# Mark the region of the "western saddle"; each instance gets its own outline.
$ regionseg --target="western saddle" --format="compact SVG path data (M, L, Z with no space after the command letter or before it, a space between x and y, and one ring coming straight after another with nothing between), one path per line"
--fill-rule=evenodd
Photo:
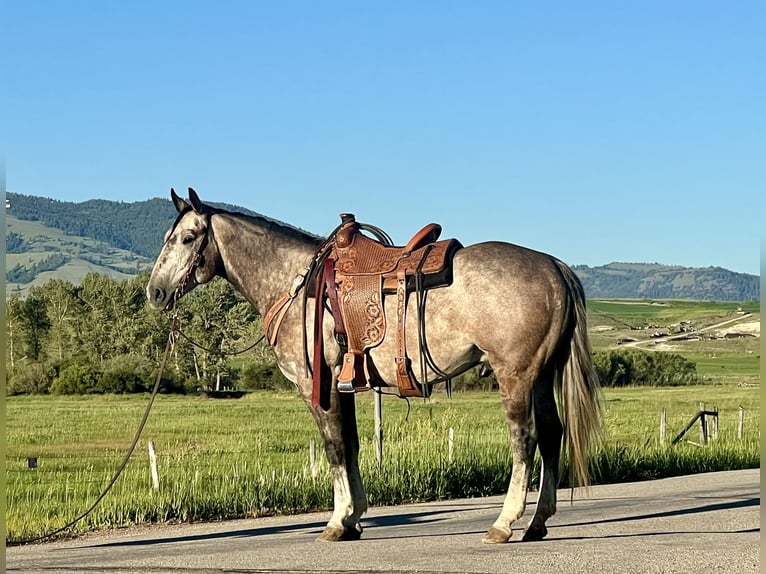
M403 247L390 245L388 237L377 228L358 223L353 214L341 214L341 224L318 251L306 273L297 277L290 291L266 315L264 322L270 342L275 342L280 316L273 327L274 315L283 315L287 303L294 297L306 277L313 277L316 301L314 323L313 382L313 407L328 403L327 389L322 389L320 371L323 364L323 342L322 329L325 297L329 304L335 324L335 336L344 351L337 387L340 392L356 392L369 390L372 386L385 386L368 352L383 341L387 330L384 308L384 294L396 294L396 375L399 395L403 397L422 397L428 381L418 381L413 372L406 344L406 314L408 294L415 292L418 297L419 327L422 331L425 294L427 290L448 285L452 282L452 257L463 245L456 239L438 240L442 227L434 223L426 225ZM423 331L419 333L421 356L428 355ZM364 234L362 230L370 230L382 240L376 240Z

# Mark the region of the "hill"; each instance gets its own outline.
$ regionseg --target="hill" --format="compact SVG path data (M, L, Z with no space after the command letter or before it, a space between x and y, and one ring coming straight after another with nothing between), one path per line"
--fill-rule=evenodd
M7 232L6 237L6 294L16 291L25 292L31 285L41 285L53 278L61 279L78 284L88 272L95 272L122 280L151 267L153 260L130 251L112 246L108 243L90 238L67 234L60 230L44 225L39 222L22 220L7 214L6 219Z
M581 264L572 267L581 280L588 298L631 299L676 299L710 301L751 301L760 299L760 280L758 276L734 272L718 267L690 268L657 264L627 263L614 263L592 268Z
M11 207L6 210L7 222L6 293L16 290L25 291L29 286L43 283L53 277L77 283L91 270L120 279L150 268L161 247L163 235L175 218L176 212L170 200L157 198L129 203L96 199L77 203L7 192ZM747 301L760 299L759 276L737 273L721 268L689 268L656 264L628 263L611 263L600 267L573 266L582 281L588 298L631 299L679 299L713 301ZM259 214L235 205L214 203L218 207L255 215Z
M70 236L85 237L97 240L116 248L126 250L145 257L153 259L159 252L164 234L172 223L177 214L171 200L156 198L144 201L128 203L97 199L80 203L66 202L47 198L11 193L7 193L6 197L10 202L11 206L6 213L20 220L37 221L48 227L59 230ZM211 203L221 208L238 211L252 215L257 215L250 210L229 204Z

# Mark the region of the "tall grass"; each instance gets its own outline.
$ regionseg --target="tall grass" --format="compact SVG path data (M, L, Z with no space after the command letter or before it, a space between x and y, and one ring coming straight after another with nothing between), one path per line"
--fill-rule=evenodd
M235 401L202 400L190 397L159 397L138 450L112 491L72 532L156 522L212 520L327 509L333 495L323 455L317 470L310 467L309 442L321 442L314 423L300 399L289 393L260 392ZM56 529L86 509L107 484L131 440L147 397L13 397L8 399L7 496L8 541L12 542ZM379 469L372 445L372 403L370 395L356 396L362 448L360 463L370 504L381 505L409 501L498 494L506 491L511 469L508 433L496 393L466 393L448 400L441 394L428 401L414 400L409 404L392 398L384 401L384 459ZM606 438L593 463L595 483L637 480L708 471L759 466L759 388L712 385L667 389L641 388L607 389L605 414ZM702 399L721 411L718 440L703 448L686 443L670 446L668 441L696 412ZM150 439L157 445L161 488L153 490L145 444ZM740 442L736 436L737 412L741 404L746 410L745 438ZM659 442L659 412L668 409L668 435L666 443ZM27 457L38 457L38 469L27 469ZM451 457L448 441L450 427L455 433Z

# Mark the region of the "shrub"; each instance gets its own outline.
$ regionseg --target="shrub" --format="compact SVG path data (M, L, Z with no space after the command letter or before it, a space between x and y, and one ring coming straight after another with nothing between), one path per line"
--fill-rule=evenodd
M100 389L100 385L102 373L100 369L90 364L84 363L73 363L61 369L58 376L53 382L50 388L50 392L56 394L90 394L102 392Z
M99 392L108 393L126 393L145 392L153 386L154 380L153 374L154 366L147 358L134 355L120 355L108 360L105 364L99 385Z
M497 382L493 373L488 372L484 375L481 367L474 367L452 379L452 391L459 392L476 390L485 391L490 391L498 388ZM417 379L421 378L416 373Z
M679 355L665 352L651 352L630 349L598 351L593 355L594 365L603 387L619 387L631 385L642 386L675 386L698 383L699 379L695 363Z
M159 392L165 394L173 393L178 394L186 394L195 390L197 382L193 379L185 379L174 370L166 367L162 374ZM153 389L157 375L157 367L155 367L151 374L149 390Z
M45 363L35 362L16 367L13 371L8 373L6 393L9 395L26 394L36 395L48 393L55 376L56 372L53 366Z
M294 389L294 385L284 376L275 364L265 363L249 363L242 368L238 386L244 390L290 390Z

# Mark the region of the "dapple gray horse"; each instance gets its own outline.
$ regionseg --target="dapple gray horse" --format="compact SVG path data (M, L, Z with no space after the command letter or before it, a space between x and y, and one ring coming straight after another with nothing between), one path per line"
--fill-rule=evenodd
M513 461L510 484L501 512L484 537L484 543L502 543L510 540L512 523L524 514L535 450L539 448L542 461L541 482L535 512L524 532L523 540L539 540L548 533L544 522L555 513L562 441L566 449L574 481L588 485L588 453L600 433L600 388L592 363L586 327L586 308L582 284L568 266L546 254L504 242L485 242L461 248L454 256L453 281L449 286L428 291L424 330L431 356L441 370L453 376L479 364L493 370L509 427ZM234 213L203 204L191 187L188 202L170 190L178 215L167 235L146 289L150 305L159 311L171 307L175 299L218 275L229 282L263 315L290 290L293 278L311 261L322 240L271 220ZM334 322L329 312L324 315L324 356L332 382L330 409L312 408L312 378L306 368L305 336L313 347L313 292L307 302L307 313L299 303L288 307L274 347L280 370L293 382L309 407L323 437L333 483L334 511L319 539L330 541L359 539L362 531L360 519L368 507L358 465L359 444L354 394L337 392L336 384L343 354L333 334ZM383 380L396 388L394 333L369 352ZM395 294L383 301L388 325L396 324ZM407 332L417 336L417 312L410 297ZM420 360L417 340L408 345L414 365Z

